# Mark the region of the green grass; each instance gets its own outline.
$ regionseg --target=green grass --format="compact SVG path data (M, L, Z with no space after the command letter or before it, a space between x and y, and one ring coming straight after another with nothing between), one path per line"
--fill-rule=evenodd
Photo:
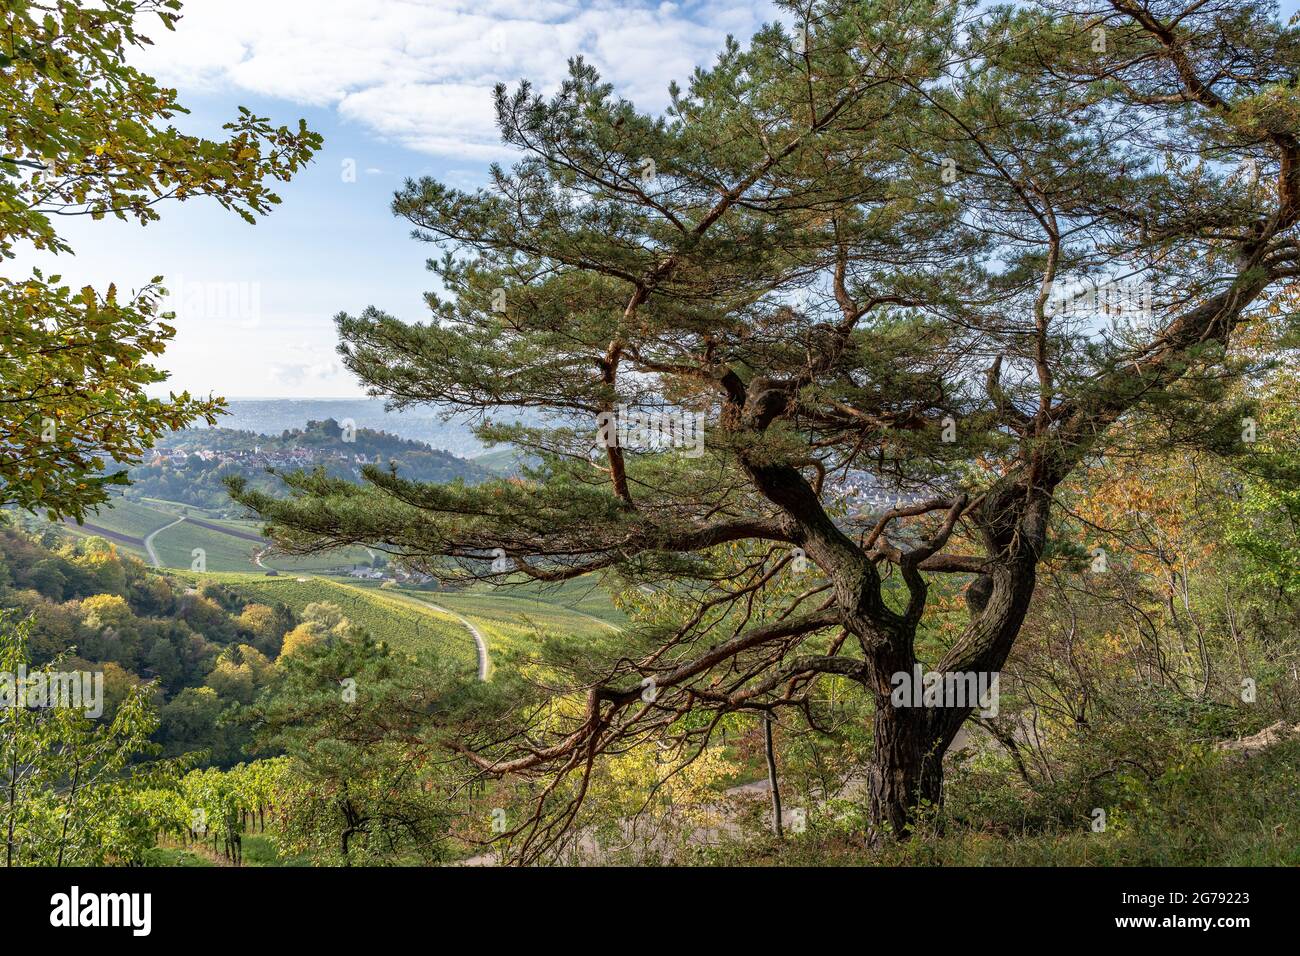
M312 865L310 859L304 856L282 855L277 848L273 837L268 834L243 834L242 841L242 866L279 867L303 867Z
M109 529L133 537L143 538L151 532L175 520L176 516L154 507L117 498L111 508L104 506L95 513L87 516L88 523Z
M146 852L144 865L151 867L212 867L217 865L210 860L192 851L175 847L155 847Z
M576 637L587 636L607 637L611 632L609 627L585 615L566 608L542 603L534 599L523 599L484 593L440 592L423 596L426 600L462 615L474 622L484 634L490 647L518 647L534 642L538 633L565 633Z
M432 592L414 589L390 588L379 589L375 582L360 582L357 586L379 594L390 595L394 598L439 606L462 616L471 621L482 633L488 645L490 661L495 652L529 647L537 642L539 634L555 633L579 637L607 638L616 631L614 627L587 613L563 605L547 603L538 596L523 597L511 596L502 589ZM606 601L607 612L613 610Z
M282 855L277 847L272 832L262 833L244 833L241 840L242 860L241 867L303 867L312 865L311 860L304 856ZM214 867L227 865L223 857L213 853L209 843L204 851L193 848L184 848L174 845L156 846L146 852L145 865L151 867Z
M432 592L417 591L412 593L429 595L430 600L448 607L456 602L469 617L481 612L489 618L497 618L504 614L514 620L526 615L582 632L623 629L628 623L626 616L614 605L596 577L586 576L578 579L556 583L540 583L523 579L500 585L477 582L464 589Z
M480 594L489 593L542 604L566 608L574 612L591 616L621 628L627 626L627 617L613 605L607 592L600 586L599 579L593 576L580 578L554 584L546 584L529 581L509 584L499 587L477 583L473 588L467 589L467 593Z
M184 521L159 533L152 542L163 568L191 568L193 549L200 548L204 550L207 569L211 571L253 571L257 569L252 556L260 549L254 542L197 526L188 521Z
M159 532L153 543L162 567L184 569L191 568L194 548L205 549L207 569L211 571L259 571L253 556L261 547L257 542L235 534L225 534L221 529L261 536L261 525L255 520L218 518L213 511L181 503L149 498L127 499L118 497L111 508L105 507L87 518L89 524L132 538L143 539L152 532L170 525L180 516L199 519L221 527L204 529L189 519ZM268 567L290 571L321 571L370 562L365 548L353 547L323 554L302 557L270 556L263 560ZM145 547L114 540L116 547L149 561ZM91 529L65 525L67 529L80 536L96 534Z
M350 621L376 639L385 641L396 649L411 653L434 648L443 659L460 661L470 670L477 664L472 640L462 625L454 618L374 589L366 589L315 575L300 581L296 576L234 573L198 573L182 571L173 573L197 584L207 581L215 581L229 587L250 601L269 604L282 603L300 615L310 603L327 602L339 606Z
M145 496L132 496L127 500L153 508L178 514L197 515L209 520L213 520L221 513L213 509L201 507L187 503Z
M191 567L193 548L204 548L207 570L217 572L248 572L265 573L255 562L255 556L264 546L250 540L196 525L186 520L159 533L153 543L162 566L167 568L186 569ZM300 558L272 554L264 557L265 568L291 572L328 570L369 560L362 549L349 549L349 552L337 552Z
M1080 820L1077 827L1009 835L950 820L942 836L917 834L904 844L888 842L877 849L864 849L860 835L810 822L807 834L778 845L772 839L727 845L701 855L700 862L737 865L956 866L1131 866L1154 867L1300 866L1300 740L1290 740L1244 761L1211 755L1202 762L1165 775L1132 791L1120 805L1108 809L1108 826L1104 832L1092 832L1089 819Z
M154 530L172 521L175 517L148 506L118 498L115 508L101 507L97 513L91 513L86 516L86 522L90 527L66 523L59 525L62 529L80 538L96 536L100 533L96 529L102 529L136 539L142 539ZM147 554L143 545L130 543L106 536L118 549L148 562Z
M263 559L267 567L285 571L305 571L322 572L359 565L369 565L370 558L364 549L354 547L316 555L294 556L271 553Z
M147 553L143 546L129 543L109 537L107 539L118 551L128 554L148 563ZM88 527L80 527L70 523L66 523L60 526L62 530L77 538L82 539L93 537L102 537L98 532ZM91 519L90 524L96 524Z

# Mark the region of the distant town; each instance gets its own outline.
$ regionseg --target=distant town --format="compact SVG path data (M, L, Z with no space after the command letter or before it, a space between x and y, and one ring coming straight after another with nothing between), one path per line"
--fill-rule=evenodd
M145 462L149 467L182 466L188 464L191 458L196 458L203 462L224 465L283 468L299 468L317 464L362 465L381 462L381 456L368 456L363 452L351 453L334 449L308 448L298 446L285 449L263 449L260 445L247 450L213 449L173 449L169 451L157 451Z

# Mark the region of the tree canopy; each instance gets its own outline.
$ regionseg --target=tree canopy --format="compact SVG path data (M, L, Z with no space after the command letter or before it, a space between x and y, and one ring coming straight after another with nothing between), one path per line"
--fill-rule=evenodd
M583 775L600 755L652 739L696 753L728 711L810 710L818 681L835 676L858 683L874 704L870 810L875 831L905 835L918 805L941 800L942 755L972 711L970 702L904 708L891 703L892 678L918 667L917 639L935 620L931 589L965 587L966 618L931 670L996 675L1012 649L1034 593L1037 565L1055 547L1056 489L1087 462L1189 443L1231 454L1242 449L1242 411L1227 386L1248 367L1235 337L1300 277L1300 31L1259 0L1087 0L999 5L898 0L780 3L784 18L695 72L661 116L637 111L579 58L553 97L523 85L496 89L497 125L520 159L471 192L426 179L406 182L392 208L438 249L427 322L406 322L375 309L337 317L344 363L393 405L442 402L478 422L480 437L526 448L539 463L519 479L434 487L373 467L364 486L300 473L282 499L231 483L290 552L366 542L429 574L555 581L598 572L649 590L679 609L569 663L562 687L552 680L467 737L462 728L446 742L486 774ZM584 798L581 784L559 808L541 799L524 851L551 842ZM518 407L547 412L546 427L505 423ZM682 440L702 420L703 446Z
M130 51L150 44L139 22L155 18L169 31L179 18L180 0L111 0L95 5L19 0L5 4L0 39L0 113L4 138L0 153L0 259L12 259L19 248L69 255L73 250L55 227L56 217L81 216L150 222L159 218L158 203L209 196L251 223L280 201L267 182L287 180L310 159L322 142L301 120L297 128L276 127L245 109L225 127L229 137L218 141L182 133L169 121L186 111L169 90L126 62ZM0 277L0 503L80 518L87 508L107 500L108 486L125 482L124 471L108 472L108 462L131 463L162 433L201 418L214 425L221 401L171 393L166 399L148 397L145 389L167 379L152 363L176 331L162 312L163 277L128 295L117 289L69 288L60 275L34 270L28 278Z

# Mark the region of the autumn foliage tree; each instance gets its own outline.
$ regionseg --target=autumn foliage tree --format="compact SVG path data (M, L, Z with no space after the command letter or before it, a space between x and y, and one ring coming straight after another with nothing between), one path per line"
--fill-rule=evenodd
M159 218L158 204L207 196L252 223L280 201L267 181L285 181L308 161L322 141L301 122L296 130L275 126L246 110L224 127L229 136L216 140L180 133L170 121L186 111L171 91L126 62L132 50L150 45L143 24L152 21L171 31L179 18L180 0L107 0L103 3L10 1L0 11L0 264L21 250L68 254L73 251L54 225L58 217L81 216L150 222ZM81 519L87 508L106 501L110 486L125 483L125 470L112 471L109 463L131 464L162 433L201 418L214 425L221 402L184 394L150 398L146 389L167 379L152 363L175 333L163 311L163 276L138 291L69 287L59 275L33 269L28 276L0 275L0 504Z
M441 402L477 421L483 439L516 443L539 462L521 478L468 487L423 485L372 467L363 487L308 474L291 477L287 499L234 488L292 552L365 542L429 573L555 581L598 572L695 603L682 621L643 627L566 664L567 683L552 681L493 720L446 731L446 743L484 772L546 778L523 856L556 841L587 791L557 783L638 742L707 744L722 713L805 709L828 675L856 682L873 701L872 830L905 836L919 804L942 800L943 755L971 712L970 702L894 707L892 678L920 664L939 673L997 673L1008 658L1034 593L1038 565L1052 549L1056 490L1081 466L1137 441L1240 447L1239 410L1225 400L1225 382L1246 370L1233 356L1234 336L1269 294L1300 277L1300 33L1259 0L1056 0L1001 6L907 0L782 2L783 24L765 27L746 47L730 40L711 68L698 70L661 116L638 112L578 60L555 96L498 88L495 107L503 140L520 158L472 193L426 179L406 183L392 207L444 253L430 263L442 289L429 295L430 321L413 325L373 309L337 318L346 365L392 403ZM917 636L932 627L934 582L965 587L965 621L936 660L917 661ZM703 452L634 434L611 437L598 423L684 421L678 410L704 416ZM521 406L550 415L543 425L502 424ZM874 489L891 502L874 508L853 490Z

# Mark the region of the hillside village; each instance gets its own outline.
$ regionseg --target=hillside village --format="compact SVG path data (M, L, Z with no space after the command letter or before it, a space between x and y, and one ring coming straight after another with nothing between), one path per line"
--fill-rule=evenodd
M384 431L355 427L351 421L308 420L303 428L285 428L278 436L225 428L184 429L164 435L150 454L127 471L131 482L128 497L163 499L210 509L229 509L230 502L225 485L226 478L239 475L262 489L271 490L280 484L274 473L322 469L332 476L358 482L365 467L394 465L409 479L440 482L460 480L473 484L483 480L490 474L478 465L443 450Z
M298 446L285 449L263 449L259 444L250 449L218 449L210 448L188 449L178 448L167 451L155 451L145 464L155 468L167 466L179 467L187 465L192 458L210 464L268 468L306 468L331 464L347 465L351 464L362 465L381 462L380 455L369 456L363 452L350 453L340 450L314 449Z

